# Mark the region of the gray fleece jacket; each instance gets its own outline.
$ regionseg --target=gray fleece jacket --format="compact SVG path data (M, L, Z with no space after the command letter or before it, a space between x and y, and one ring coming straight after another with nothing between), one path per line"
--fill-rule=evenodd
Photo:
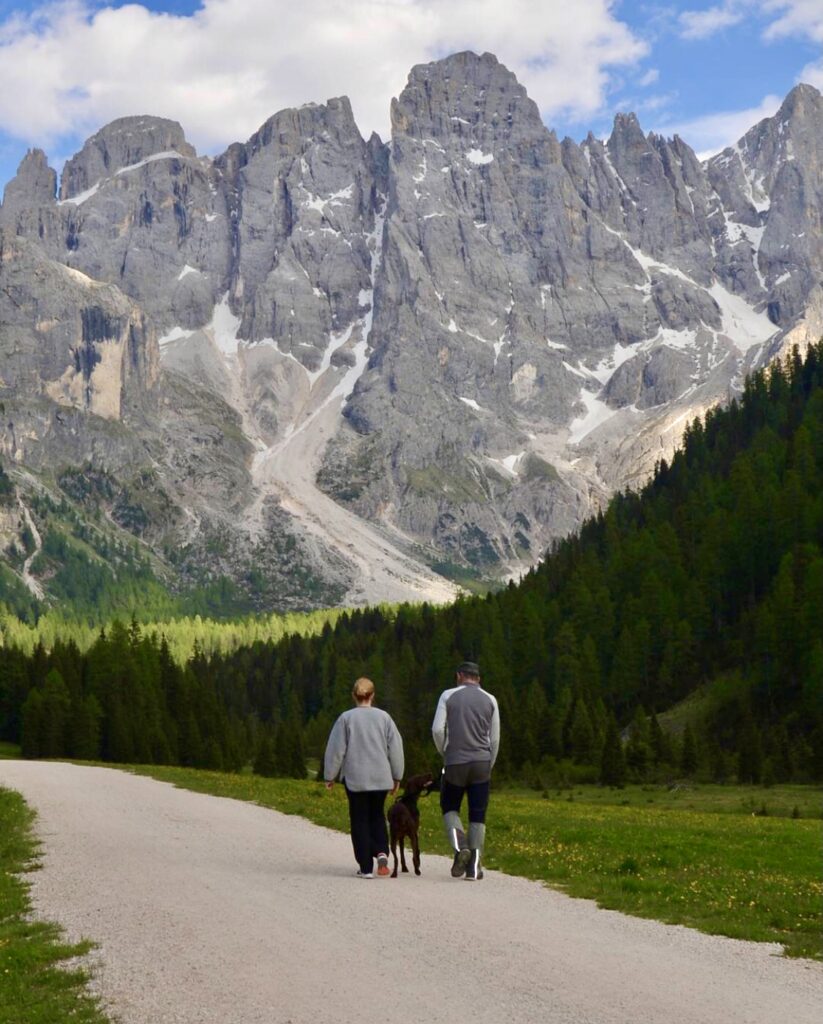
M464 684L444 691L440 696L432 726L432 732L434 743L446 766L475 762L488 761L493 768L498 753L500 738L500 721L498 705L494 696L481 688L479 684Z
M404 755L402 739L391 717L383 709L367 706L358 706L341 714L332 728L326 748L324 762L324 776L327 782L342 778L348 789L359 792L389 790L394 786L394 780L402 779L404 771Z

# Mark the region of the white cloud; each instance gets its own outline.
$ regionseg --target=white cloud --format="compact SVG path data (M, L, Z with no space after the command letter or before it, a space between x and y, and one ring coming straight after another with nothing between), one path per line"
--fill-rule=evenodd
M638 101L633 107L636 113L646 113L660 111L671 105L678 97L677 92L672 92L661 94L653 94Z
M641 87L646 87L658 81L659 77L659 70L656 68L651 68L638 80L638 85Z
M659 121L663 116L662 112L678 100L678 95L676 91L665 93L647 93L634 95L628 94L621 97L615 102L615 109L626 112L630 111L638 115L642 123L646 124L646 115L655 115Z
M675 124L669 123L656 128L656 131L667 136L678 134L697 152L699 157L703 159L738 141L750 128L764 118L774 115L782 102L780 97L768 94L757 107L742 110L721 112L703 116Z
M819 0L723 0L723 2L703 10L690 10L682 12L678 17L681 38L698 40L708 38L725 28L733 26L753 17L765 22L761 37L767 42L794 36L806 38L823 44L823 2Z
M206 0L195 14L185 17L152 12L137 4L108 9L84 0L59 0L29 16L17 15L0 26L0 129L29 143L46 146L79 133L89 134L114 117L147 112L179 120L198 150L210 152L248 136L276 110L346 94L350 97L361 131L388 134L389 100L403 89L410 67L464 49L494 52L520 79L545 116L591 117L604 103L613 69L640 61L648 49L613 12L614 0L576 0L572 19L565 4L515 0L385 0L298 0Z
M762 0L765 13L778 16L765 30L764 37L767 41L783 39L793 36L798 36L823 45L823 3L819 0ZM799 73L797 80L811 84L823 90L823 53L817 61L808 63Z
M810 84L823 91L823 58L818 62L808 64L803 68L798 77L798 82Z
M678 19L681 37L685 39L696 40L704 39L714 35L720 30L740 23L744 17L744 13L739 3L728 2L723 4L703 10L694 10L682 12Z
M778 16L765 30L764 36L767 40L784 38L795 35L808 38L819 43L823 43L823 3L819 0L761 0L764 13Z

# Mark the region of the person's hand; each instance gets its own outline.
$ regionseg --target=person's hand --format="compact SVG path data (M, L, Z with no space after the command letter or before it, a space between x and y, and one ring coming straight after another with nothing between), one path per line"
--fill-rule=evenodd
M400 780L394 780L394 784L389 794L393 796L397 794L400 788Z
M330 791L333 789L334 785L334 781L332 780L330 781L326 781L325 784L325 788Z

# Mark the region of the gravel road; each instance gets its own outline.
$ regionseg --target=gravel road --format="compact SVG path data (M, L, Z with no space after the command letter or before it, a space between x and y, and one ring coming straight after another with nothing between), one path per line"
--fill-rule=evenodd
M0 785L19 790L38 813L38 830L44 845L44 869L31 876L36 913L61 923L71 936L96 939L95 986L121 1024L452 1024L455 1020L488 1024L818 1024L823 1003L823 970L818 964L782 958L778 947L719 938L601 910L589 901L574 900L529 881L489 872L479 884L450 879L447 858L423 855L421 878L359 880L348 837L250 804L193 793L119 771L54 763L0 761Z

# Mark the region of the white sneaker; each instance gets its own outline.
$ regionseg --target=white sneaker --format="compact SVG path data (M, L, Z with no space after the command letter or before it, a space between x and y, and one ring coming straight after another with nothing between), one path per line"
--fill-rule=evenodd
M365 873L360 870L357 870L356 877L364 879L374 879L374 874L370 872Z

